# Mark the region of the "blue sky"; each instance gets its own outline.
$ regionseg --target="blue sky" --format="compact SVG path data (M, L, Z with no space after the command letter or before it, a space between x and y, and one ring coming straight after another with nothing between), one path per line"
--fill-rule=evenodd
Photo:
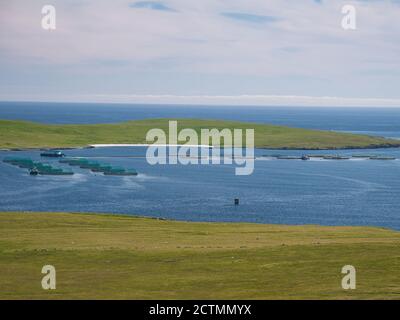
M365 105L400 106L400 41L400 2L395 0L370 1L314 0L183 0L149 1L93 0L47 1L57 9L57 30L43 31L40 24L43 1L2 0L0 6L0 100L137 102L162 103L182 103L304 105ZM341 25L341 7L346 4L353 4L357 10L357 30L342 30Z

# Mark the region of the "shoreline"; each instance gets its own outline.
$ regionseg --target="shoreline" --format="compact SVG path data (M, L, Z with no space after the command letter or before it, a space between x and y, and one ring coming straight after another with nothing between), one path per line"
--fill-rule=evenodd
M142 147L155 146L154 144L92 144L87 146L65 147L38 147L4 148L0 148L0 152L13 152L34 151L57 150L74 150L89 149L100 148L123 147ZM353 150L365 150L388 149L400 149L400 143L397 145L384 144L382 145L372 145L363 147L357 146L349 146L337 148L336 147L326 148L310 148L288 147L275 148L271 147L254 147L254 149L267 150L273 150L296 151L312 151ZM157 145L156 146L185 147L213 148L216 146L206 145L199 145L171 144L173 145L166 144Z
M148 131L157 127L165 132L169 131L169 121L179 121L180 128L195 128L196 134L201 135L201 129L209 130L213 129L220 130L227 129L232 131L236 129L245 130L249 129L254 130L254 146L261 149L282 150L336 150L357 149L400 148L400 141L382 137L311 129L297 128L267 124L259 124L235 121L204 119L176 119L163 118L159 119L134 120L111 124L53 125L24 121L18 121L0 120L0 134L1 138L0 149L9 151L51 149L60 149L65 150L83 148L101 147L148 146L148 141L144 140ZM182 141L178 142L174 141L176 145L196 146L209 145L209 141L204 142L200 141ZM161 141L167 146L169 141ZM215 145L213 141L209 147ZM150 143L154 146L154 140Z
M388 227L367 225L335 225L313 224L293 224L271 223L252 222L242 221L201 221L183 220L167 218L133 214L128 214L105 212L86 212L50 211L0 211L0 215L3 214L52 214L84 216L97 216L107 218L112 218L141 219L153 221L167 222L200 225L198 224L217 225L246 225L255 226L278 227L296 228L311 227L326 229L332 228L339 229L343 228L346 229L350 228L361 229L375 229L395 232L400 234L400 230Z
M93 144L88 146L90 147L88 148L97 148L116 147L147 147L151 146L166 147L178 147L182 146L189 147L208 148L213 148L215 147L210 145L206 145L182 144Z

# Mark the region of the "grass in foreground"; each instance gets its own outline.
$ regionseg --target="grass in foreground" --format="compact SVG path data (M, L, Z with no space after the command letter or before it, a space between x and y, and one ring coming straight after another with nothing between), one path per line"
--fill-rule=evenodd
M159 128L168 133L168 119L148 119L112 124L74 125L49 125L23 121L0 120L0 148L24 148L47 147L73 147L86 146L91 144L136 143L146 143L146 134L150 129ZM400 146L399 141L362 135L303 129L280 126L227 121L182 119L172 119L178 120L179 129L194 128L199 134L201 129L223 128L234 129L255 129L255 147L274 148L323 149L356 148L369 148L389 146Z
M0 213L0 299L80 299L84 298L103 299L334 299L400 299L400 233L379 228L260 225L254 224L190 223L120 216L53 213ZM57 272L57 290L45 292L41 287L41 267L47 264L55 265ZM353 264L357 270L357 290L345 291L341 288L341 267L347 264Z

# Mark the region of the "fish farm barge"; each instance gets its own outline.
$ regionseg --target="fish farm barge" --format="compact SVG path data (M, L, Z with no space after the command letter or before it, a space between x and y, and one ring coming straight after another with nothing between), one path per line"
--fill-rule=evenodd
M43 152L39 155L42 157L47 157L58 158L63 157L66 155L61 152L62 151L56 150L48 150Z
M349 156L345 155L325 154L327 155L321 154L309 154L300 156L296 155L286 155L272 154L270 155L263 155L262 157L272 158L280 160L309 160L312 158L316 159L331 160L348 160L353 159L376 160L396 160L397 158L393 156L374 155L362 154L356 154Z

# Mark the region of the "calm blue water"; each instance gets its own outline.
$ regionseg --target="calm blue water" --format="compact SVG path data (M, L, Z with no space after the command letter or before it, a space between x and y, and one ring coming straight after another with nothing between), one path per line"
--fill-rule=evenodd
M60 211L124 213L193 221L243 221L264 223L343 225L364 225L388 227L400 230L400 160L390 161L350 160L337 161L319 160L304 161L290 160L270 160L259 156L266 154L278 153L297 155L301 151L284 151L256 150L258 157L255 163L255 173L249 176L235 176L233 165L188 166L176 165L149 166L144 158L134 158L145 155L145 148L101 148L65 151L68 155L89 157L106 162L136 168L140 174L136 177L117 177L94 174L87 170L74 167L75 175L66 177L46 176L30 177L25 170L0 162L0 211ZM352 109L348 110L340 109L319 110L311 108L234 109L228 112L228 108L156 106L143 107L101 105L98 114L94 105L74 106L70 108L65 105L10 104L0 103L0 118L22 119L54 123L76 123L111 122L150 117L188 117L236 119L332 130L378 132L386 136L400 137L400 112L395 109ZM400 149L378 150L346 150L339 153L346 155L357 153L392 155L400 158ZM7 155L27 156L39 159L39 152L7 152L1 151L0 161ZM240 198L240 206L235 207L232 200L236 197Z

